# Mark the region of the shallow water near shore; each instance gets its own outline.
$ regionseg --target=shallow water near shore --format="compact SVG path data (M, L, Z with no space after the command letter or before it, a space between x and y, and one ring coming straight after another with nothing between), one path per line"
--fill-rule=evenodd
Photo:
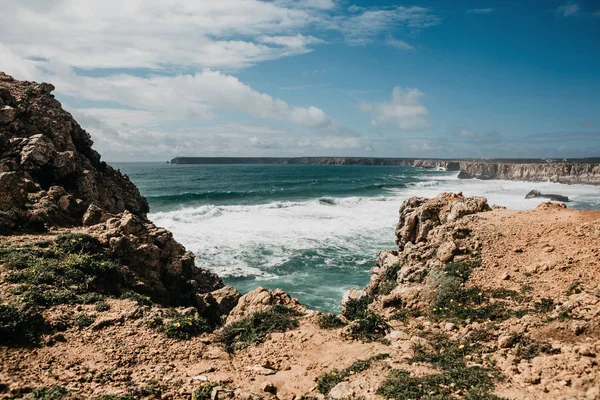
M174 237L197 255L196 264L214 271L243 293L258 286L281 288L311 308L323 311L339 311L342 294L349 288L362 287L368 283L369 272L379 251L394 247L394 230L401 202L412 196L432 197L443 191L461 191L467 196L486 196L490 204L497 204L512 209L533 209L545 199L524 199L531 189L570 197L569 208L582 209L600 209L600 188L595 186L503 181L458 180L457 173L398 166L259 165L175 165L156 163L111 163L131 178L151 205L149 219L173 232Z

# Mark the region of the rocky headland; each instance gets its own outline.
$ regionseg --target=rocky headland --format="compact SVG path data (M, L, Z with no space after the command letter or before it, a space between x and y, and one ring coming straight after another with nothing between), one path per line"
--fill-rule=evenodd
M527 181L537 182L542 181L556 182L567 184L583 184L600 185L600 163L598 159L580 159L557 161L548 161L539 159L485 160L460 160L428 159L394 158L348 157L298 157L292 158L268 157L177 157L169 162L173 164L303 164L326 165L357 165L372 166L391 165L441 169L448 171L459 171L458 179L474 179L489 180L493 179Z
M444 193L432 199L411 197L400 206L395 248L382 251L374 261L369 285L345 293L341 315L323 314L308 309L282 291L257 288L243 296L212 273L194 266L194 255L173 239L171 233L147 220L148 205L128 178L101 161L89 136L53 98L51 85L17 81L0 73L0 325L0 395L4 398L58 399L325 399L600 399L600 255L600 211L576 211L554 203L544 203L534 210L514 211L490 205L484 197L464 197L459 193ZM451 166L426 163L422 167Z

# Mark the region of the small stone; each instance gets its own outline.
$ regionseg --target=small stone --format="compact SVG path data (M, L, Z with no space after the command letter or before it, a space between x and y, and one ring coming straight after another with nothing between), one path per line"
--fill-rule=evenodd
M339 400L352 398L355 394L349 383L345 381L339 383L331 389L329 394L329 398L333 400Z
M503 272L499 275L499 279L502 280L509 280L511 276L510 275L508 272L505 271Z
M455 324L451 322L447 322L446 324L445 322L444 329L446 331L452 331L456 329L456 325Z
M580 321L573 321L571 325L571 330L578 336L585 332L588 328L588 324L586 322Z
M600 398L600 387L596 386L595 386L588 389L585 396L586 396L587 399L595 400L599 398Z
M277 391L277 389L272 382L266 381L261 386L261 390L268 393L275 394Z
M543 251L549 253L554 251L556 249L552 246L548 245L543 248Z
M513 343L513 339L514 339L512 335L500 335L497 342L499 348L507 348L511 347Z

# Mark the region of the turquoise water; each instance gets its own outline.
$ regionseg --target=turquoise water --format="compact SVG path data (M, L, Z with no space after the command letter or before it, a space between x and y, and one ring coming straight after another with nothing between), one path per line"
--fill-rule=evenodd
M402 200L415 195L431 197L443 191L461 191L468 195L486 195L490 203L518 209L534 208L541 200L525 200L524 196L531 189L568 195L574 201L568 204L570 208L600 208L600 194L595 186L495 181L458 180L455 173L406 167L376 166L262 165L178 165L151 163L112 163L127 174L148 200L151 212L149 218L159 225L171 230L176 238L197 255L196 264L215 271L228 283L244 293L258 286L281 288L311 308L337 312L343 292L353 287L362 287L368 283L369 273L379 251L394 247L394 228Z

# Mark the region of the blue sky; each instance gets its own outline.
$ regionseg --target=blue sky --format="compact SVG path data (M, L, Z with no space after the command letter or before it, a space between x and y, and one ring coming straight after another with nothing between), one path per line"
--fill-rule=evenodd
M389 2L325 0L290 1L228 0L217 2L184 0L123 2L112 0L82 2L76 0L26 1L1 0L0 31L0 69L18 78L54 82L57 97L91 134L104 159L111 161L162 161L177 155L200 156L291 156L314 155L424 157L581 157L600 156L600 1L437 1Z

